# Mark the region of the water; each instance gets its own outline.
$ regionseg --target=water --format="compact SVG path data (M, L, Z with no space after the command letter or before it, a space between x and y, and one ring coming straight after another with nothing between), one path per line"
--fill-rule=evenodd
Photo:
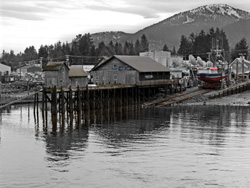
M67 125L64 131L59 128L56 135L52 134L50 123L47 129L43 128L42 120L34 121L32 105L18 105L1 111L0 120L0 187L106 187L110 188L125 187L159 187L184 188L203 187L248 187L250 183L250 163L249 159L250 153L250 108L244 107L216 107L212 106L178 107L145 111L143 116L110 124L93 126L88 129L76 129L70 130Z

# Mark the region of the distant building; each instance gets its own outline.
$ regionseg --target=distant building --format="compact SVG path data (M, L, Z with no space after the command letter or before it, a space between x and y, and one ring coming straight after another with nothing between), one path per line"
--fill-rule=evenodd
M53 63L49 63L44 67L43 71L45 72L45 86L47 87L51 87L55 86L60 87L67 87L70 85L69 72L69 67L63 62L51 62Z
M163 65L164 66L169 68L171 65L171 52L165 51L155 51L153 52L142 52L141 51L140 56L149 57L156 61L157 62Z
M145 81L149 81L166 80L170 79L170 71L169 69L153 60L152 58L139 56L120 56L116 55L104 61L103 61L93 68L90 73L91 75L91 81L95 84L136 84Z
M83 65L83 67L82 67L85 72L88 73L89 73L94 66L95 65Z
M34 65L26 65L28 66L24 66L17 69L16 72L19 76L23 76L27 73L31 73L42 72L42 68L40 67L38 67Z
M77 86L81 87L85 87L88 83L88 74L83 70L82 65L73 65L68 68L70 69L69 72L70 85L73 87L77 87Z
M11 67L3 64L1 62L0 64L0 76L7 75L9 75L11 72Z
M42 72L42 68L34 65L35 66L32 66L28 68L27 69L28 74L29 73L33 73Z

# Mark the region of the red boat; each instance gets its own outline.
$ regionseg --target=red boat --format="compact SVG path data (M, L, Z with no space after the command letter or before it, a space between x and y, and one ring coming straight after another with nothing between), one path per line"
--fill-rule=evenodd
M211 55L212 55L216 56L213 59L213 67L203 67L197 68L197 79L201 81L200 87L207 88L220 88L224 87L226 82L224 81L227 79L228 75L228 63L226 62L221 54L222 50L219 50L217 45L217 47L216 50L212 50Z
M224 84L222 83L228 76L228 68L225 69L223 66L221 68L215 67L197 68L197 76L198 80L202 81L201 84L202 87L207 88L220 87ZM228 65L223 65L226 66Z

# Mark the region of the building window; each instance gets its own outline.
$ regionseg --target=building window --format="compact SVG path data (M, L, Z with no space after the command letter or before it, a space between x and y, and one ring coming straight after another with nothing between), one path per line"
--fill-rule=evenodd
M65 67L62 67L62 74L66 73L65 72Z
M115 64L113 64L113 68L111 69L115 70L118 70L117 65Z
M152 79L153 77L154 76L150 74L146 74L148 75L145 75L145 79Z
M114 80L117 80L118 79L118 75L116 74L113 75Z

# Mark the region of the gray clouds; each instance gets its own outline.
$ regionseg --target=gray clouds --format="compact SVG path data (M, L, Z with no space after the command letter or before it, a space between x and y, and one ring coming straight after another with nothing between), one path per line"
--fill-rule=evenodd
M45 20L49 13L60 14L60 12L66 10L95 10L100 12L107 11L132 14L141 16L144 18L158 18L160 14L164 14L166 13L171 14L177 13L195 8L204 5L208 4L217 3L228 4L232 6L236 6L236 8L247 9L247 7L250 12L250 6L244 1L237 1L237 3L230 0L197 0L193 1L179 0L172 1L168 0L158 0L154 1L150 0L1 0L0 13L1 17L10 17L18 19L31 20Z

